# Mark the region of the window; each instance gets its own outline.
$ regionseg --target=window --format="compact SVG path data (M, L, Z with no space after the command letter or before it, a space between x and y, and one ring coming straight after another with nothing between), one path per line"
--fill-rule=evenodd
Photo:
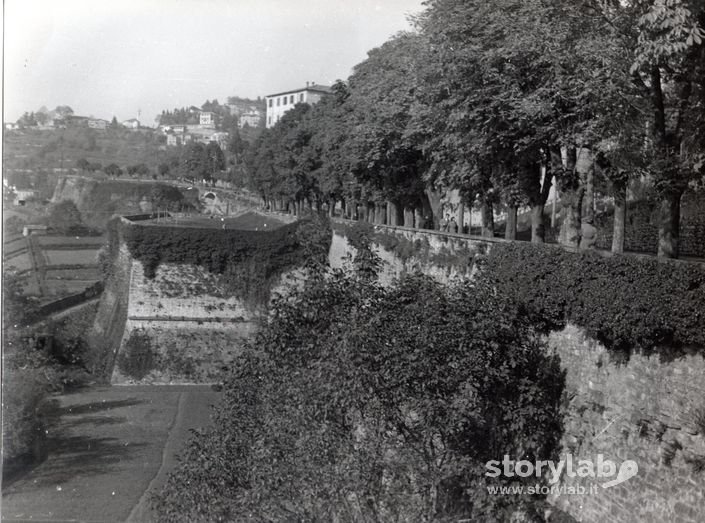
M281 98L277 98L277 106L280 106L281 100Z
M268 118L268 125L270 125L271 127L272 122L272 118L270 115Z
M299 102L303 102L304 100L304 93L300 93L299 96Z
M294 104L294 95L291 95L290 98L290 103L293 104Z
M271 99L268 100L270 109L273 105L273 100Z

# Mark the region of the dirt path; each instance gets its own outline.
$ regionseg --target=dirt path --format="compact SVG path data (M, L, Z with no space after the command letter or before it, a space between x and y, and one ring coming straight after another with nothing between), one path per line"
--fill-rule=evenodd
M154 521L146 503L146 492L151 489L158 489L175 463L175 455L189 436L189 429L206 425L209 421L209 405L218 401L219 395L206 386L127 386L96 388L89 391L57 397L56 413L57 417L49 435L49 458L20 479L2 488L2 521L136 521Z

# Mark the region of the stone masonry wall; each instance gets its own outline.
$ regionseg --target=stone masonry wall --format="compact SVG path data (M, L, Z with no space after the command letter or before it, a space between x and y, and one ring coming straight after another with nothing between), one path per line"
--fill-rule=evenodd
M134 333L147 335L157 355L157 363L154 369L140 381L124 375L119 364L115 365L112 377L112 383L203 383L217 381L222 370L229 365L255 331L257 320L257 311L250 310L239 298L226 296L218 277L197 266L166 264L159 265L155 279L150 280L145 277L142 262L131 260L127 318L118 357L125 352L126 343Z
M599 487L596 494L551 496L550 501L580 521L593 522L705 522L705 359L701 353L685 354L671 361L663 361L656 355L633 354L627 362L613 362L604 346L588 338L577 327L569 326L562 331L549 335L549 345L560 357L566 373L567 403L562 454L572 453L574 464L579 458L595 461L598 453L618 464L627 459L634 460L639 468L637 474L623 483L604 489ZM592 478L568 478L564 475L561 483L567 487L590 486Z

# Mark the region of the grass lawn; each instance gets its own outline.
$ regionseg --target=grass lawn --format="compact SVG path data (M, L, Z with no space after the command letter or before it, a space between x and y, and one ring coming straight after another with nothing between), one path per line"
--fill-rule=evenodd
M63 249L59 250L45 250L43 251L49 266L54 265L77 265L81 264L88 265L92 265L96 264L96 249L66 250Z
M164 223L186 227L222 229L222 228L234 230L256 230L254 231L274 230L286 224L279 220L269 216L265 216L252 212L248 212L236 217L224 218L216 216L212 217L204 216L197 216L172 219L166 222L162 219L159 223ZM153 223L158 223L154 220Z
M83 236L85 237L68 236L47 235L37 237L38 242L42 247L47 248L56 246L65 247L69 247L74 246L81 249L96 248L94 249L100 248L106 241L106 236Z

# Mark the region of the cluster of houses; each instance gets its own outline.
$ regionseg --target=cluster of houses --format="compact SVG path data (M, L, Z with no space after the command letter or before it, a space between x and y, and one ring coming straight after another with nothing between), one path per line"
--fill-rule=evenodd
M211 142L216 142L223 150L226 147L229 135L229 133L216 130L215 119L215 114L208 111L201 111L197 114L199 120L197 124L169 124L159 125L159 130L165 134L167 138L167 146L174 146L183 145L192 141L207 144Z
M266 128L272 128L287 111L291 110L298 103L314 104L333 92L329 86L306 82L306 86L265 96L265 114L248 100L232 97L226 105L231 115L237 116L239 129L245 126L258 127L264 118ZM167 146L177 146L193 141L207 143L214 141L224 148L228 140L228 133L216 130L216 114L193 107L190 109L198 119L197 123L159 125L159 130L165 134L167 139ZM45 122L36 126L40 129L73 128L87 128L105 131L110 125L109 121L98 118L68 114L49 114ZM141 128L140 121L135 117L121 122L121 126L128 129L136 130ZM9 130L21 127L16 123L6 123L5 127Z

